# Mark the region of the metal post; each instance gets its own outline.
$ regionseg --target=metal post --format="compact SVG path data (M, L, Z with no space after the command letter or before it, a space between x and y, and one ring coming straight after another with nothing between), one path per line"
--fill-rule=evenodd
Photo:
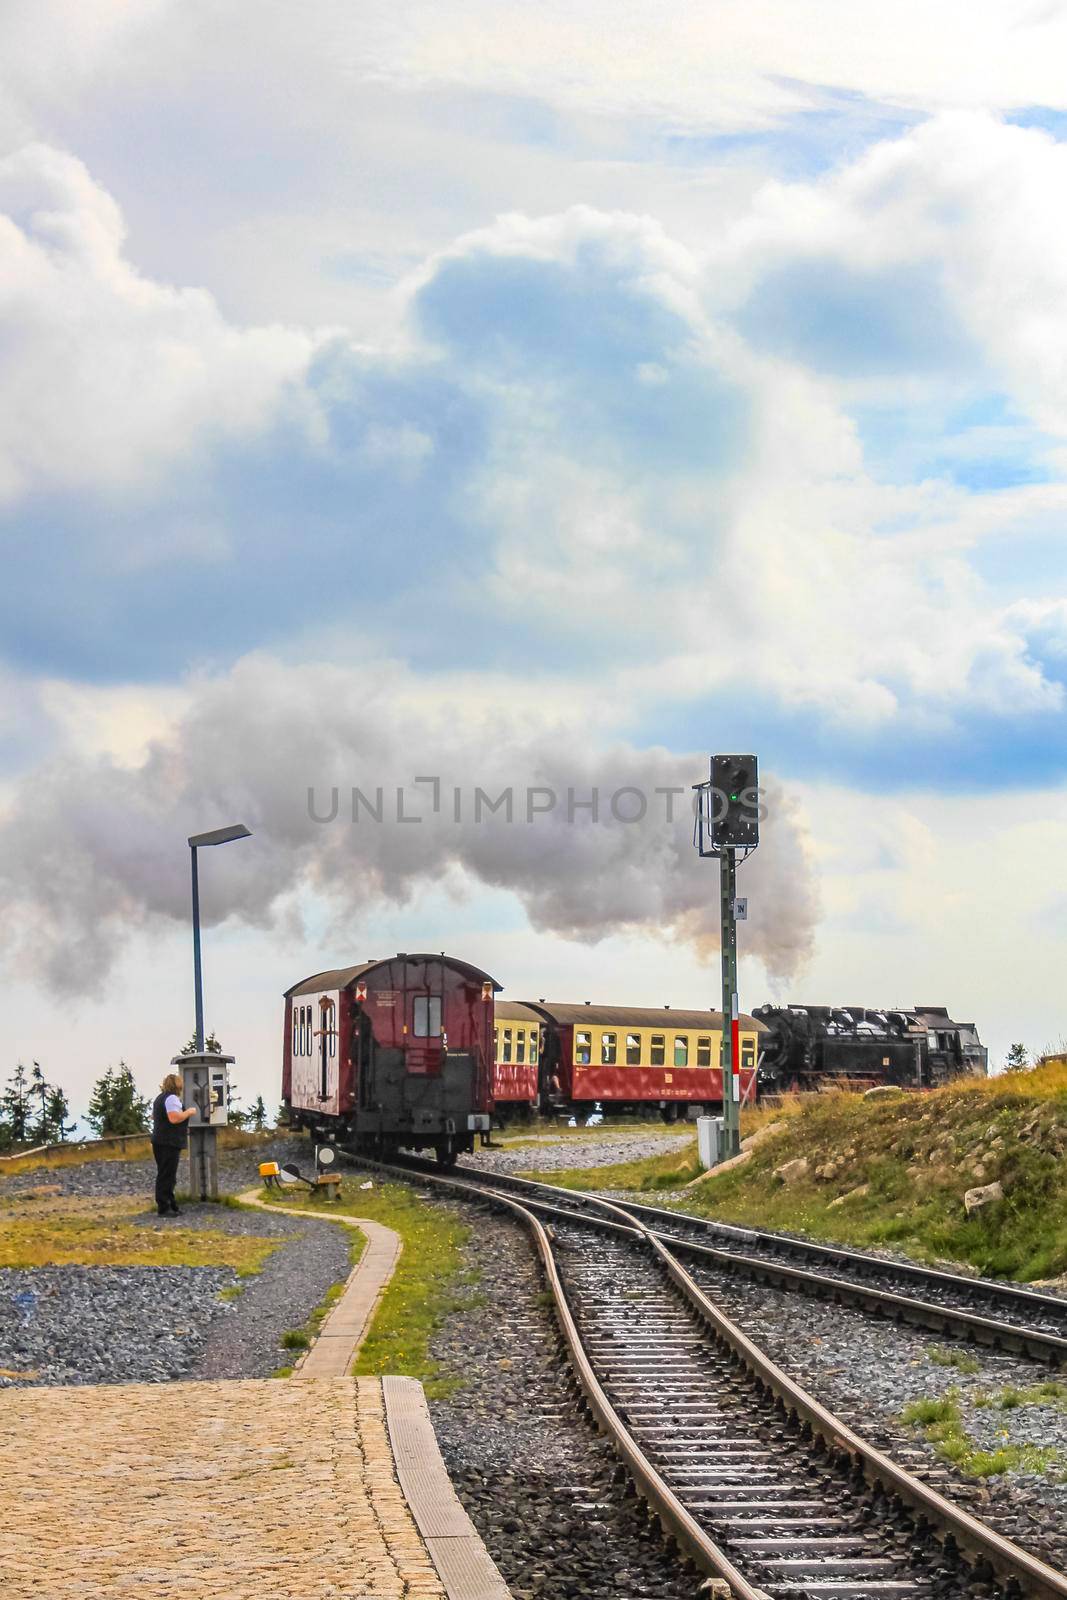
M215 1127L193 1127L189 1132L190 1191L194 1198L198 1196L201 1201L218 1198L217 1133Z
M194 978L195 1020L195 1049L197 1053L204 1053L204 1030L200 927L198 883L197 846L191 844L192 919L193 924Z
M732 848L722 848L720 855L722 997L723 1026L722 1035L723 1138L726 1159L740 1153L740 1094L739 1023L737 996L737 952L735 907L736 893L736 870L735 853Z

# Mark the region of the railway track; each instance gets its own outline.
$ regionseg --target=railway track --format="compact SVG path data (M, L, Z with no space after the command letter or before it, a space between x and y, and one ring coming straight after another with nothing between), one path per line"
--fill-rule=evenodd
M888 1261L865 1253L726 1224L629 1201L615 1201L615 1211L644 1226L686 1259L785 1289L860 1308L877 1315L1059 1366L1067 1364L1067 1299L1015 1285L914 1264ZM485 1174L464 1166L464 1179L507 1189L532 1204L563 1205L585 1215L592 1225L603 1225L600 1201L592 1195L509 1175ZM427 1163L413 1162L413 1171L432 1170Z
M998 1593L1067 1600L1067 1578L1005 1539L868 1444L772 1363L699 1287L680 1258L677 1241L664 1239L629 1211L601 1199L578 1209L515 1193L513 1187L414 1166L391 1166L355 1158L375 1171L508 1211L533 1232L565 1345L586 1405L609 1436L636 1487L677 1542L701 1570L727 1584L737 1600L928 1600L978 1600ZM590 1215L599 1207L601 1226L589 1228Z

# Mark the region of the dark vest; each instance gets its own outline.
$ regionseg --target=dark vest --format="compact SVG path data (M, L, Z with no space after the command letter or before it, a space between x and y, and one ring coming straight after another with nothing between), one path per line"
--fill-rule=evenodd
M188 1125L186 1121L176 1124L170 1122L165 1107L166 1094L160 1093L153 1102L152 1111L152 1142L156 1144L185 1147L188 1141Z

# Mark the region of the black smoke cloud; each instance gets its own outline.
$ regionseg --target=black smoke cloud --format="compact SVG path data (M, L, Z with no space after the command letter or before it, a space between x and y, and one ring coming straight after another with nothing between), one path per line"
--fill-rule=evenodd
M403 905L429 885L481 884L513 892L539 932L592 942L622 930L693 942L707 959L718 946L718 871L692 848L691 785L707 773L707 757L602 740L575 715L536 713L421 684L395 667L296 666L249 656L227 675L198 685L182 718L135 769L101 758L55 759L21 781L0 824L0 885L7 910L1 935L8 964L67 991L99 987L123 944L189 917L187 835L241 819L254 830L254 840L213 851L202 907L206 924L230 916L249 926L285 930L300 890L323 896L349 929L369 937L375 907ZM772 980L791 977L811 954L817 900L801 820L782 786L764 774L767 815L759 851L742 869L740 891L750 898L744 946L761 958ZM511 790L512 817L482 801L475 817L476 789L493 801ZM376 807L382 790L380 823L361 802L352 821L354 787ZM595 822L586 803L598 791L600 815ZM419 821L398 821L398 788L404 814Z

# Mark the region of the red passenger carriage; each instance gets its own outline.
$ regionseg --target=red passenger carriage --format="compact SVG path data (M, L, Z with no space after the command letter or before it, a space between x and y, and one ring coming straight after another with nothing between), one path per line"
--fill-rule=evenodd
M291 1125L388 1155L400 1148L435 1150L441 1162L450 1163L460 1151L473 1149L475 1135L488 1130L492 1083L493 999L499 985L483 970L446 955L401 955L322 972L300 982L286 993L282 1095Z
M589 1110L596 1102L606 1108L658 1110L670 1121L692 1106L717 1110L722 1105L722 1012L541 1002L498 1002L493 1097L497 1112L535 1096L541 1109ZM759 1044L764 1028L754 1017L740 1017L740 1079L742 1100L755 1099ZM541 1022L536 1064L528 1058L531 1018ZM525 1060L516 1060L521 1029L526 1029Z

